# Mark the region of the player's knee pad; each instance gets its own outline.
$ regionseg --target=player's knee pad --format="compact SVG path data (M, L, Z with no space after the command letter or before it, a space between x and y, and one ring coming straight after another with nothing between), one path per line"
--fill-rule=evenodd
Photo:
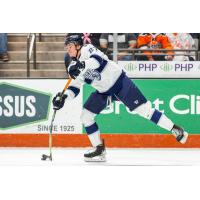
M150 119L154 110L153 108L152 110L152 106L150 101L147 101L147 102L141 105L137 108L135 110L137 113L138 114L143 117L149 119Z
M86 109L85 108L82 112L81 116L80 119L81 117L81 122L82 122L84 126L89 126L93 124L95 122L94 119L96 115L96 114L93 113Z

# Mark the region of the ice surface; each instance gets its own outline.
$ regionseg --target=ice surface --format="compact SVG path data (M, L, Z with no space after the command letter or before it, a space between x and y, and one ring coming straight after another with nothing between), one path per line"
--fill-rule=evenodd
M107 148L107 162L103 163L88 163L84 162L83 155L88 148L53 148L53 161L41 161L42 154L49 154L49 148L6 148L0 147L0 166L6 166L4 165L15 166L47 166L51 165L66 166L92 166L96 165L115 166L166 166L170 165L174 166L191 165L200 165L200 149L119 149Z

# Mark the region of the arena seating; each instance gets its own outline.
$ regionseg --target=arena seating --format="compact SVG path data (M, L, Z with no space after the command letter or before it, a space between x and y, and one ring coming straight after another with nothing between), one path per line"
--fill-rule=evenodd
M64 38L65 34L42 34L41 39L43 41L39 42L38 35L37 33L37 56L36 54L37 60L37 70L33 69L33 61L31 61L31 65L30 77L36 78L37 77L59 78L63 78L67 75L65 70L64 63ZM8 77L22 78L27 76L27 34L23 34L15 33L17 34L8 34L8 53L10 58L10 62L4 62L0 61L0 77L10 78Z

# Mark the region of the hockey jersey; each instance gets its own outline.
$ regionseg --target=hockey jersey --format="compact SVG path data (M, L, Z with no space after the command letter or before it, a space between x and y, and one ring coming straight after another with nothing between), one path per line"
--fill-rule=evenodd
M173 50L173 48L166 35L161 33L154 33L156 34L150 33L141 33L143 34L139 34L137 41L137 48L146 49L144 48L156 49L160 50L165 49L170 50L170 51L165 52L168 54L173 54L173 52L171 50ZM148 58L151 58L151 54L160 53L161 53L160 51L156 52L144 51L144 54L146 54Z
M114 62L108 59L108 57L102 52L91 44L87 44L82 46L80 55L79 60L80 62L84 61L85 63L85 67L81 72L77 78L71 82L70 87L67 89L66 94L68 95L69 99L76 97L79 93L81 86L86 83L90 85L94 88L100 93L105 93L109 91L114 85L123 73L122 68L119 66Z

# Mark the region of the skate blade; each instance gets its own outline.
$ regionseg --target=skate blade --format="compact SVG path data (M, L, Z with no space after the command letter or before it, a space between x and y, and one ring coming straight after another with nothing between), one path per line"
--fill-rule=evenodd
M106 157L104 156L97 156L92 158L84 157L84 161L87 162L106 162Z
M179 142L183 144L185 144L187 140L188 136L188 133L184 131L184 136Z

